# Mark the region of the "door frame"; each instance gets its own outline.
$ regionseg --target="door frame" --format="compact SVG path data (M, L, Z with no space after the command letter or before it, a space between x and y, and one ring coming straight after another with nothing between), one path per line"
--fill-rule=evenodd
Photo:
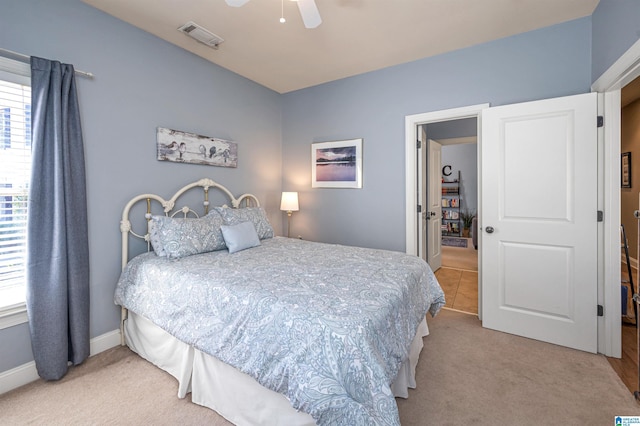
M418 171L416 153L416 141L418 140L417 127L420 125L467 118L478 118L478 135L480 131L480 114L482 110L489 107L488 103L469 106L437 111L417 114L405 116L405 168L406 172L405 181L406 197L405 195L406 207L406 253L414 255L420 255L417 225L420 215L417 211L417 206L419 202L417 190L417 173ZM479 147L481 142L478 136L477 147ZM478 193L478 202L480 203L480 193Z
M635 43L602 74L591 86L591 90L602 94L599 104L599 110L605 118L602 134L603 146L600 148L603 156L603 184L602 204L604 209L603 246L599 249L603 250L602 268L603 288L599 290L599 297L602 296L605 315L599 318L598 343L598 351L608 356L621 357L621 343L620 320L621 316L620 291L621 274L620 269L620 192L621 96L621 89L630 82L640 76L640 40Z
M405 183L406 219L405 223L406 231L406 253L423 257L418 236L419 231L418 222L422 218L417 208L419 201L417 187L418 171L416 151L416 142L418 138L417 130L419 125L469 118L477 118L477 141L476 148L478 153L477 158L479 168L481 158L480 153L481 143L480 134L481 110L490 107L487 103L417 114L405 116L405 168L406 172ZM478 287L479 285L478 318L482 319L482 307L480 298L482 293L481 273L479 273ZM480 170L478 167L478 213L481 209L482 199L480 189L481 181ZM478 246L481 247L482 236L479 232ZM481 217L478 217L478 230L481 225ZM481 261L479 249L479 266Z

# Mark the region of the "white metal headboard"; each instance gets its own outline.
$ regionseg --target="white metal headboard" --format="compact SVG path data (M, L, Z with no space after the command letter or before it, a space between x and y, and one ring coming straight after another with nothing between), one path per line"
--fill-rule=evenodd
M131 199L126 205L123 211L120 225L120 229L122 236L122 268L124 269L129 260L129 237L141 239L147 242L147 250L150 250L149 241L149 225L152 215L152 203L156 202L160 204L166 216L174 216L181 213L186 217L190 213L199 218L197 211L187 205L179 208L174 207L178 198L190 190L199 187L203 189L204 197L203 203L205 216L209 210L209 189L217 189L226 195L234 209L246 205L259 206L259 200L253 194L243 194L237 198L224 186L208 178L204 178L187 185L178 190L168 201L158 195L152 194L141 194ZM146 202L146 212L144 216L147 225L145 233L137 233L133 231L129 218L131 210L138 202Z

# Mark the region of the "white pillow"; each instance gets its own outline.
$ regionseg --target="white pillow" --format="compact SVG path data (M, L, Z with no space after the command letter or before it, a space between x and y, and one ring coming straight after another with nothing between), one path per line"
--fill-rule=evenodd
M221 231L230 254L246 249L258 246L261 244L255 228L252 222L248 221L233 225L221 225Z

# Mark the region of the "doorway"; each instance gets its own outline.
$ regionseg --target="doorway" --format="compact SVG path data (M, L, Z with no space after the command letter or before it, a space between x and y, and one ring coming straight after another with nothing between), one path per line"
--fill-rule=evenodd
M475 122L475 131L470 135L479 135L478 118L483 109L488 108L489 104L479 104L470 106L407 116L405 121L406 143L406 192L406 253L424 257L426 253L426 225L428 214L426 209L422 210L422 206L426 206L425 192L419 189L423 187L421 178L424 161L420 146L416 149L411 149L412 144L415 148L415 140L421 140L421 130L427 125L452 121L470 119L467 124ZM478 274L476 286L477 296L473 297L477 305L478 318L482 319L482 307L479 295L481 294L482 284ZM477 240L478 248L480 248L482 237L479 233ZM448 138L441 135L441 139L453 139L453 135ZM478 264L482 260L478 253ZM479 142L475 147L479 150ZM477 188L480 183L478 178ZM476 211L480 211L479 205ZM469 135L459 137L469 137Z
M466 137L437 139L442 145L442 178L444 188L441 197L443 215L441 257L441 267L435 273L444 290L448 308L477 315L479 301L478 278L478 230L476 216L478 203L477 142L476 135ZM442 123L459 129L463 121L471 122L471 130L477 128L476 118L472 119L454 120ZM427 125L427 134L431 133L433 125Z
M621 379L632 393L638 389L637 341L636 334L637 315L632 298L633 292L638 292L638 221L634 216L634 210L638 210L638 198L640 183L640 153L640 140L637 136L640 132L640 76L622 88L620 105L621 111L621 125L620 150L622 154L622 158L627 157L630 166L621 172L620 215L620 223L624 226L628 248L628 258L625 254L624 245L626 239L622 238L621 269L622 294L621 312L621 339L622 345L621 358L608 358L609 362Z
M419 132L428 138L430 146L435 142L439 146L436 173L423 170L423 179L437 179L439 185L433 185L428 181L423 190L439 192L435 194L425 193L423 198L429 200L437 200L439 204L438 208L441 219L438 227L428 226L429 231L439 233L438 238L430 238L423 257L432 267L445 293L448 308L477 315L479 294L478 287L478 230L476 216L478 209L478 188L477 117L449 120L421 125ZM427 156L422 163L434 166L435 160L427 157L433 154L432 149L425 149L422 154ZM427 222L435 222L430 204L427 204ZM440 259L436 265L432 264L432 250L440 253Z

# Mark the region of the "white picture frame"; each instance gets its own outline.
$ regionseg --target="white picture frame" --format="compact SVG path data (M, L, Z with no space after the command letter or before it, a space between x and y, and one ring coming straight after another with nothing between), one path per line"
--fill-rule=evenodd
M311 148L312 188L362 188L362 149L363 139L357 139L312 143Z

